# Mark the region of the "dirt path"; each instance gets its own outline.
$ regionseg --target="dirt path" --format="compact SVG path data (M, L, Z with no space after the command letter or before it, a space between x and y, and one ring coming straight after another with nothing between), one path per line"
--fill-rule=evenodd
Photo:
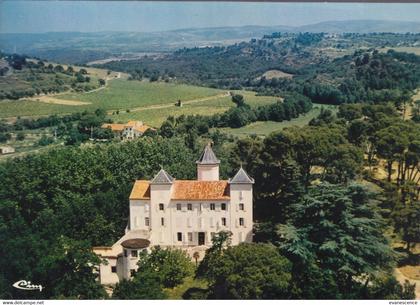
M407 280L412 284L416 284L415 290L416 298L418 301L420 298L420 280L416 280L406 277L397 267L395 270L395 276L398 281L403 285L405 281L406 280Z
M224 92L226 93L219 94L212 96L184 101L182 101L182 105L187 105L201 102L205 101L214 100L216 99L230 96L230 92ZM138 107L129 109L131 113L132 112L136 112L153 109L159 109L175 107L175 103L171 103L167 104L160 104L148 106ZM111 110L107 112L110 114L118 110Z

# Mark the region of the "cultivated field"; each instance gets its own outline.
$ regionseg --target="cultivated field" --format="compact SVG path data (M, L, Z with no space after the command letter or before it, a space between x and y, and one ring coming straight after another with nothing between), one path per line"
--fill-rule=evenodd
M321 110L321 107L332 110L334 112L338 111L336 106L328 105L315 104L312 110L306 114L302 115L295 119L289 121L277 122L272 121L260 122L256 122L240 128L222 128L221 131L234 135L241 137L249 135L255 135L264 136L269 134L273 132L279 131L287 127L296 126L300 127L308 124L310 120L318 116Z
M67 93L50 96L42 96L24 100L14 101L0 101L0 118L9 118L37 116L56 114L65 114L87 110L91 111L100 108L106 109L115 122L125 122L130 119L137 119L142 120L153 126L158 127L169 115L196 114L208 115L223 112L233 105L228 91L196 86L160 82L130 81L116 78L108 81L106 88L87 93ZM236 93L243 94L247 103L254 106L272 103L279 99L278 97L264 96L256 96L254 92L244 91L233 91ZM176 107L175 103L179 100L183 101L183 107Z
M214 96L210 96L206 98L190 100L184 101L183 106L178 108L174 103L169 104L157 105L134 109L129 112L124 111L120 111L119 114L110 114L110 117L116 122L125 122L132 119L141 120L154 127L159 127L164 120L169 116L192 115L210 115L224 112L235 105L231 101L230 95L226 90ZM269 96L256 96L254 92L240 90L242 91L232 91L232 92L243 95L247 103L252 106L256 106L274 103L274 102L280 98Z

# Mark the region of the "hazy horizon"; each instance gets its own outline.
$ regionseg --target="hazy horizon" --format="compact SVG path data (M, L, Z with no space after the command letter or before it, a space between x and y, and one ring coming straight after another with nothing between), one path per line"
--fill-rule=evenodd
M330 21L344 21L367 20L419 22L420 4L405 3L401 4L347 3L259 3L207 2L145 2L79 1L75 2L67 1L4 1L0 2L0 33L35 33L58 32L155 32L194 28L233 27L238 26L288 26L292 27Z

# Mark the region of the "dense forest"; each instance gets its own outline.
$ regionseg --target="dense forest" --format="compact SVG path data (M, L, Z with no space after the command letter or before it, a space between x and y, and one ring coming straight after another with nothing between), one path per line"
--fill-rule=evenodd
M256 182L254 203L255 243L247 245L229 246L229 232L222 232L215 236L213 245L197 268L182 251L154 248L149 254L143 253L139 263L141 267L132 281L123 281L116 286L113 297L123 299L168 298L168 290L182 284L188 276L207 283L205 288L191 287L182 297L192 299L202 298L363 299L414 299L414 287L406 282L403 286L394 278L392 270L398 264L418 264L418 256L412 252L412 246L419 242L420 231L415 220L419 218L419 151L420 136L418 123L401 119L393 104L370 105L358 104L341 105L337 117L326 109L306 127L292 127L264 138L233 139L211 129L195 116L168 119L157 132L148 133L134 142L102 144L58 148L20 158L11 159L0 164L0 238L1 298L107 298L105 291L95 279L93 271L99 260L91 251L91 246L110 245L123 233L128 218L128 195L135 179L150 179L161 166L179 179L193 179L195 174L194 161L198 158L203 144L210 139L218 156L222 160L221 177L228 178L241 163ZM36 295L14 289L8 284L26 277L49 288ZM382 167L390 174L380 181L372 175L371 167ZM392 246L387 231L406 244L405 249ZM236 97L237 108L246 107L240 97Z
M148 57L139 60L111 62L101 66L109 69L128 72L133 79L149 78L152 82L161 79L168 81L179 81L227 89L251 89L266 95L276 95L281 96L291 92L302 94L310 98L312 102L330 104L355 103L359 102L378 103L393 101L398 102L405 100L420 83L420 56L389 50L385 53L377 51L386 43L381 35L361 35L355 34L357 39L364 37L371 43L365 43L370 48L356 49L350 54L344 55L334 51L332 55L323 50L334 42L335 49L347 48L345 42L340 43L323 33L307 33L293 34L275 33L258 40L256 39L225 47L214 47L182 49L170 55L158 58ZM269 78L265 77L264 73L272 70L284 73ZM408 35L409 38L418 39L417 35ZM351 34L346 35L351 38Z

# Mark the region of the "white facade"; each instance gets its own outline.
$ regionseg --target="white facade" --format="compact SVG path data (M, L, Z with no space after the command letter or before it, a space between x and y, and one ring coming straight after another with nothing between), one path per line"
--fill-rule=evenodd
M109 265L100 267L107 270L100 270L100 279L102 284L115 283L117 279L130 278L131 271L137 268L137 257L130 257L131 249L124 253L126 249L120 244L129 242L134 238L146 240L153 246L159 245L163 247L179 247L184 249L191 255L195 252L199 252L202 260L206 248L211 246L213 234L222 231L232 231L232 245L236 245L242 242L252 242L253 216L253 181L242 168L238 172L233 179L225 180L219 180L219 162L208 144L197 163L197 180L176 180L162 169L152 181L139 180L135 182L130 198L130 217L126 235L111 247L114 256L110 256ZM95 252L106 258L106 254L94 248ZM116 267L110 273L112 266ZM143 251L140 247L137 251Z

